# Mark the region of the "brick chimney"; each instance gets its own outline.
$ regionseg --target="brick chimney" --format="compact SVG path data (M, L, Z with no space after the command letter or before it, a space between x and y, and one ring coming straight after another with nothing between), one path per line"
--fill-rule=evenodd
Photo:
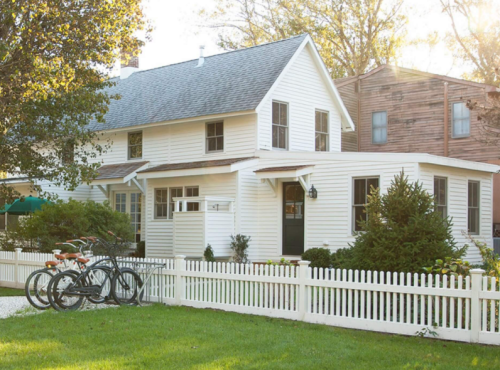
M126 58L122 55L122 61L120 67L121 67L120 72L120 79L125 79L127 78L135 72L139 70L139 58L138 56L134 56L129 53L130 56L127 62L123 62Z

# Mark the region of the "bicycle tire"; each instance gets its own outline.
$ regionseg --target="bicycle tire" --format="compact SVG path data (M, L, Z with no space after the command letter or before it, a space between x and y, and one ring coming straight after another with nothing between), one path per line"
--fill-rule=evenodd
M105 279L103 282L99 281L101 286L101 293L98 299L94 296L89 296L88 299L91 302L95 304L100 304L105 302L109 300L111 288L111 268L107 266L96 266L92 268L91 267L91 271L96 271L94 270L101 271L106 275ZM104 296L102 291L104 285L106 284L108 285L104 288L105 290L106 288Z
M120 305L134 305L138 303L137 300L138 295L137 294L143 284L141 277L133 270L129 268L121 268L120 272L116 272L113 277L111 287L111 291L114 301ZM123 277L130 287L126 292L118 288L123 288ZM144 291L142 291L140 297L142 301L144 295ZM134 292L130 292L131 289Z
M47 293L50 282L54 275L49 271L52 269L45 268L34 271L30 274L26 281L25 286L25 295L30 305L39 310L45 310L51 307L51 305L48 299L44 299L42 294L43 288L42 286L38 284L40 278L42 274L51 276L47 282ZM32 295L30 286L33 279L33 293Z
M77 287L82 287L81 280L78 280L78 275L74 273L69 271L65 271L58 274L53 277L49 284L49 288L51 299L51 304L54 309L58 311L74 311L80 308L85 300L85 296L77 296L75 302L68 305L64 300L65 294L57 294L61 291L66 288L62 286L60 288L59 284L64 285L64 284L68 285L75 282ZM65 297L68 299L68 296Z

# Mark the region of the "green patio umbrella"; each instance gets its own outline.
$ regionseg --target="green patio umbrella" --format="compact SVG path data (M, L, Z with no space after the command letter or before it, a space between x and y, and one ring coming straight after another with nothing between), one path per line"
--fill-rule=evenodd
M13 215L27 215L31 214L36 211L41 209L42 205L48 202L46 199L31 196L27 196L22 202L20 199L16 199L13 203L6 205L1 211L0 209L0 214L4 214L7 213Z

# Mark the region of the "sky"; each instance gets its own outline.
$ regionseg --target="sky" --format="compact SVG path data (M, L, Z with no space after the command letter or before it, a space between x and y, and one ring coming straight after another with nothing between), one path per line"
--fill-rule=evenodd
M196 12L201 8L214 9L214 0L145 0L146 14L154 26L152 41L147 43L140 57L140 70L149 69L198 58L200 44L205 46L205 56L225 52L216 46L217 38L216 31L202 26ZM414 68L429 72L459 77L467 68L455 62L443 43L439 43L435 48L409 46L403 50L400 65L409 68ZM446 15L441 12L439 6L439 0L405 0L405 5L409 11L408 36L410 40L425 37L429 32L436 31L443 37L450 23Z

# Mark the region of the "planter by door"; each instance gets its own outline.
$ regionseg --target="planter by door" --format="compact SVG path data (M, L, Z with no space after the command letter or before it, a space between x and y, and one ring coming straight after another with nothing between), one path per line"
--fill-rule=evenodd
M305 194L303 189L298 182L291 182L283 184L283 255L301 255L304 251L304 229L305 207Z

